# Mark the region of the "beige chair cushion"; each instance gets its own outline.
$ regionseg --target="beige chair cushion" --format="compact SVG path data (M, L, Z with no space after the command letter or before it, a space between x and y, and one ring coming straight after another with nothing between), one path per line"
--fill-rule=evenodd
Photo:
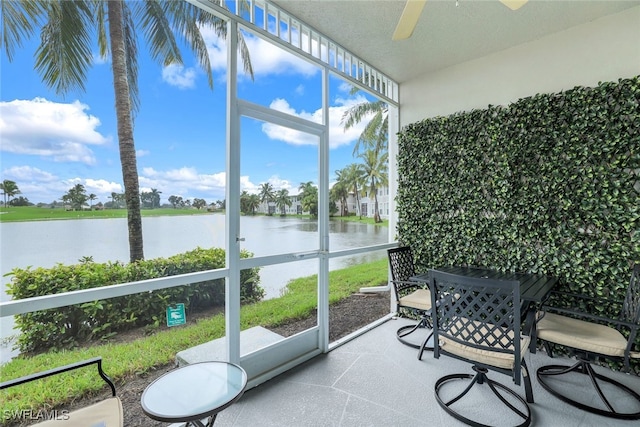
M447 352L463 358L494 367L513 370L514 368L514 355L512 354L497 352L484 349L480 349L459 343L445 337L440 336L439 339L440 347ZM521 357L524 357L524 349L528 348L530 337L521 335L520 347L521 349ZM486 328L489 324L485 324L475 321L473 323L479 328ZM495 345L496 348L505 348L496 342ZM507 334L513 338L513 331ZM451 328L456 328L455 323ZM480 332L475 332L479 337ZM468 321L464 319L465 324Z
M422 310L431 310L431 295L429 290L425 289L418 289L410 294L400 298L398 303L402 306L404 306Z
M545 313L539 312L537 317L542 317L537 324L537 335L540 339L574 348L605 355L623 357L627 345L627 341L621 333L615 329L607 326L568 317L552 313ZM636 352L632 352L631 357L640 358L640 353Z
M37 424L38 427L123 427L123 408L120 400L117 396L105 399L97 403L69 413L66 416L58 411L58 419L45 421Z

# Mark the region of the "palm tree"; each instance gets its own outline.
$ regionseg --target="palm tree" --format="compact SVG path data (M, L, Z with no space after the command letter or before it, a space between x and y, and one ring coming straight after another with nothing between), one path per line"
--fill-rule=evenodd
M15 181L9 180L3 180L0 184L0 189L2 192L4 202L4 206L7 207L8 203L11 199L13 197L21 193Z
M357 213L361 220L362 216L362 212L360 204L360 196L361 190L365 184L365 171L363 165L356 163L352 163L343 169L344 173L344 180L347 186L348 191L353 193L356 199L356 207Z
M88 198L90 201L90 207L92 210L93 206L93 201L97 199L97 197L94 193L90 193L92 194L89 194Z
M300 201L303 211L307 211L314 217L318 217L318 192L316 188L311 181L309 181L300 184L299 188L300 192Z
M354 147L353 152L354 157L359 153L361 144L367 149L373 149L379 152L386 150L388 138L388 105L382 101L367 101L355 105L348 109L343 115L341 122L345 131L359 123L367 116L373 114L373 116L365 127ZM358 91L355 89L350 92L353 94Z
M247 207L253 216L254 215L256 210L259 206L261 201L260 196L256 194L251 194L248 196L247 203Z
M387 174L387 164L388 156L387 152L388 132L388 105L382 101L367 101L355 105L344 113L341 123L346 131L362 121L367 116L374 114L365 127L354 147L353 154L364 159L365 164L360 166L364 172L356 169L354 164L352 182L355 188L355 193L357 200L358 210L361 212L357 188L362 182L364 176L367 187L363 193L374 197L374 221L379 222L381 221L378 209L377 188L387 185L388 181ZM350 94L355 94L359 89L353 88ZM360 153L361 144L366 151Z
M124 195L125 194L112 192L110 196L109 196L112 200L112 208L120 208L120 204L124 199Z
M86 194L86 190L84 185L78 183L71 188L67 193L68 198L67 199L71 203L73 210L82 210L83 205L85 205L89 197Z
M286 207L292 206L292 202L289 197L289 193L287 189L280 189L275 195L275 199L276 207L280 209L281 216L286 216Z
M151 203L151 207L154 208L159 208L160 206L160 195L162 192L154 188L151 188L150 195Z
M360 156L363 160L363 168L365 172L367 185L366 190L370 198L374 198L374 222L381 222L378 206L377 191L381 186L386 186L388 183L388 176L387 172L388 168L388 153L385 151L381 153L376 152L374 149L370 149L361 154Z
M144 258L140 207L139 186L133 128L133 116L139 105L137 52L138 54L137 31L141 31L146 37L152 58L164 66L184 63L175 36L182 37L194 52L208 77L209 86L213 89L213 76L207 48L200 30L202 26L211 26L219 37L226 37L226 22L185 1L170 1L162 2L151 0L125 2L124 0L99 1L95 0L75 1L56 0L46 1L22 0L17 2L0 1L2 25L0 44L11 61L14 48L41 26L41 43L36 52L35 68L40 72L44 82L61 95L75 89L83 90L88 68L94 63L91 48L92 35L95 31L100 56L105 59L110 51L114 86L117 129L128 222L130 257L131 262ZM245 71L253 77L247 46L239 32L239 48ZM219 5L226 8L225 1L215 0ZM241 7L246 8L246 2L241 2Z
M346 181L347 172L345 167L344 169L336 171L337 182L333 186L330 191L330 200L334 202L340 202L341 208L340 216L348 216L348 210L347 199L349 195L348 187L348 183Z
M249 212L248 204L249 194L246 190L243 190L240 196L240 211L245 214Z
M270 209L270 203L275 201L275 195L273 187L270 183L264 183L260 185L260 192L259 196L262 203L267 202L267 212L270 216L272 213Z

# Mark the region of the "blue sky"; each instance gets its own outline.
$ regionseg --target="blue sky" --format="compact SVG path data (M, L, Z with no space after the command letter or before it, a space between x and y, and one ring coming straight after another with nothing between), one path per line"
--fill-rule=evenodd
M2 51L0 58L0 179L14 180L24 196L34 203L58 200L74 185L80 183L101 202L107 202L112 192L123 193L116 128L111 63L97 58L88 75L85 92L72 92L63 97L44 86L34 67L34 55L39 39L37 35L15 53L12 63ZM166 203L169 196L176 195L185 199L202 198L210 203L224 198L225 180L226 52L224 45L210 30L204 29L215 77L214 90L209 89L205 74L187 49L183 49L184 66L161 67L148 58L143 36L139 36L139 81L141 102L134 129L141 191L160 190L162 203ZM241 98L317 122L321 122L321 74L320 69L256 37L246 34L256 80L243 75L239 79L238 93ZM243 118L241 133L241 185L243 190L256 193L260 184L270 182L276 190L285 188L295 195L301 182L312 181L317 184L317 140L292 131ZM344 110L365 99L363 95L349 95L350 86L335 76L330 81L330 173L355 161L351 151L363 126L345 132L339 124Z

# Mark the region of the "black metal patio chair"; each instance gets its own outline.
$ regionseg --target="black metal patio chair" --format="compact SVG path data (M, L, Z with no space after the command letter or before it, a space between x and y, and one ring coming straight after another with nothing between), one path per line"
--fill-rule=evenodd
M422 345L413 343L405 339L406 336L422 328L431 329L431 295L424 282L412 281L408 279L416 275L412 250L408 245L403 247L393 248L388 250L388 256L396 301L396 311L400 317L405 311L419 318L419 321L414 325L406 325L398 329L396 333L399 341L406 345L419 349ZM425 341L426 343L433 333L430 333Z
M477 385L487 387L498 399L495 403L503 403L511 414L507 420L514 419L518 427L529 426L532 420L529 404L534 402L531 384L522 350L528 347L529 337L522 334L520 326L520 282L457 275L434 270L431 274L430 285L432 295L434 335L434 355L437 359L443 354L471 363L476 374L460 373L443 376L435 382L435 396L438 403L449 415L471 426L487 426L473 418L491 419L501 413L493 405L493 401L485 406L464 404L461 400ZM520 385L523 377L526 401L514 390L488 377L489 369L511 376L516 385ZM488 399L491 395L483 391L482 397Z
M551 343L566 347L576 358L577 362L573 366L555 365L548 365L538 368L536 375L541 386L554 396L571 405L589 412L616 419L640 419L640 390L636 391L621 383L595 371L591 363L597 359L622 361L625 371L629 371L631 359L640 359L640 353L634 346L640 325L640 263L633 268L629 285L623 302L561 292L553 292L550 300L554 305L545 304L538 313L537 338L541 340L549 356L553 357ZM586 312L589 307L603 307L610 306L623 308L616 320ZM577 375L587 375L593 388L591 394L582 386L579 393L575 393L577 383L570 380ZM562 379L574 385L562 390ZM626 337L620 332L626 330ZM619 403L624 403L626 407L621 407Z

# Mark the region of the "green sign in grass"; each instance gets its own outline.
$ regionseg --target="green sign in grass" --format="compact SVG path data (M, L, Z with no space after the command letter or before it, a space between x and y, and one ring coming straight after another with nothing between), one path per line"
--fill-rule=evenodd
M168 306L166 310L167 324L168 327L176 326L185 324L186 320L185 307L183 303L180 303L173 306Z

